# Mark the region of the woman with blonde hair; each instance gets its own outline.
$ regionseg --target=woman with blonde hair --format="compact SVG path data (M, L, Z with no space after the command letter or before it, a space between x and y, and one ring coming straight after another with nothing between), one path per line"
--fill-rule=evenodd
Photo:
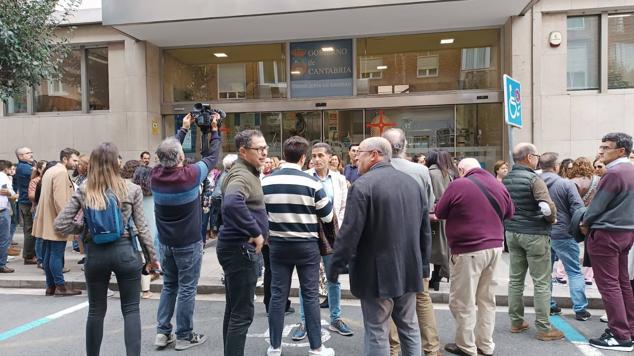
M572 162L572 166L568 172L568 176L575 184L585 206L588 206L596 193L600 178L596 173L595 169L591 161L585 157L580 157ZM584 277L586 285L593 285L593 274L591 262L587 252L586 245L584 242L584 255L583 257Z
M114 272L119 286L121 306L124 322L124 336L127 356L141 355L141 325L139 308L140 296L140 283L142 270L148 271L160 268L152 242L151 236L144 217L141 188L122 178L119 172L118 148L113 143L103 143L91 152L86 184L82 185L75 193L69 202L55 220L55 229L62 234L77 234L84 232L86 259L84 271L88 296L89 308L86 326L86 355L91 356L99 355L103 334L104 319L107 307L107 292L111 273ZM80 212L93 215L104 214L111 211L113 202L117 205L117 211L123 219L124 231L119 238L107 243L102 243L93 237L84 222L91 222L85 218L78 218ZM143 253L148 262L144 267L140 257L135 250L128 230L131 219L136 225Z

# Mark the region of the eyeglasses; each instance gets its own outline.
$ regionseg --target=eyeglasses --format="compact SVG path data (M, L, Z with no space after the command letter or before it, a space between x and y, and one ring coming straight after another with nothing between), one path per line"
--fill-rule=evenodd
M359 150L358 153L365 153L363 152L367 153L376 152L380 155L382 156L383 154L384 153L378 150Z
M530 155L531 155L538 158L539 160L541 157L541 155L537 154L530 153Z
M619 149L617 147L601 146L599 146L599 151L606 151Z
M266 146L262 147L243 147L246 149L254 150L258 152L260 154L264 154L262 153L268 152L269 146Z

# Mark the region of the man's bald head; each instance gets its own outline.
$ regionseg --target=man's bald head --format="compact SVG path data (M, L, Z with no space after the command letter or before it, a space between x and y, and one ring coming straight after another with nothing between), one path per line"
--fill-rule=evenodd
M464 158L459 162L458 167L461 176L465 176L471 170L476 168L480 168L481 166L478 160L474 158Z
M539 155L536 146L530 143L518 143L514 148L512 153L514 161L530 167L531 168L536 169L537 165L539 161Z

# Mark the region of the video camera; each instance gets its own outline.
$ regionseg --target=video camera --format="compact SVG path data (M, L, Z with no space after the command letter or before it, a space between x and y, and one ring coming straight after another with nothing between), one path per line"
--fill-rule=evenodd
M197 126L201 128L201 131L205 132L210 130L212 121L211 117L214 113L218 113L220 117L217 121L218 130L220 128L223 120L226 116L226 114L223 110L219 109L211 108L210 104L200 103L196 103L193 107L191 114L194 119Z

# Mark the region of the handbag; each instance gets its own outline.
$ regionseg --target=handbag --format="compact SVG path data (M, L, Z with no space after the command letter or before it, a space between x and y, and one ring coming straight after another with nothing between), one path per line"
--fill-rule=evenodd
M321 256L326 256L334 253L333 247L334 247L335 240L339 232L339 226L336 214L333 213L333 217L332 221L328 223L324 223L320 218L319 223L318 241L320 253Z

